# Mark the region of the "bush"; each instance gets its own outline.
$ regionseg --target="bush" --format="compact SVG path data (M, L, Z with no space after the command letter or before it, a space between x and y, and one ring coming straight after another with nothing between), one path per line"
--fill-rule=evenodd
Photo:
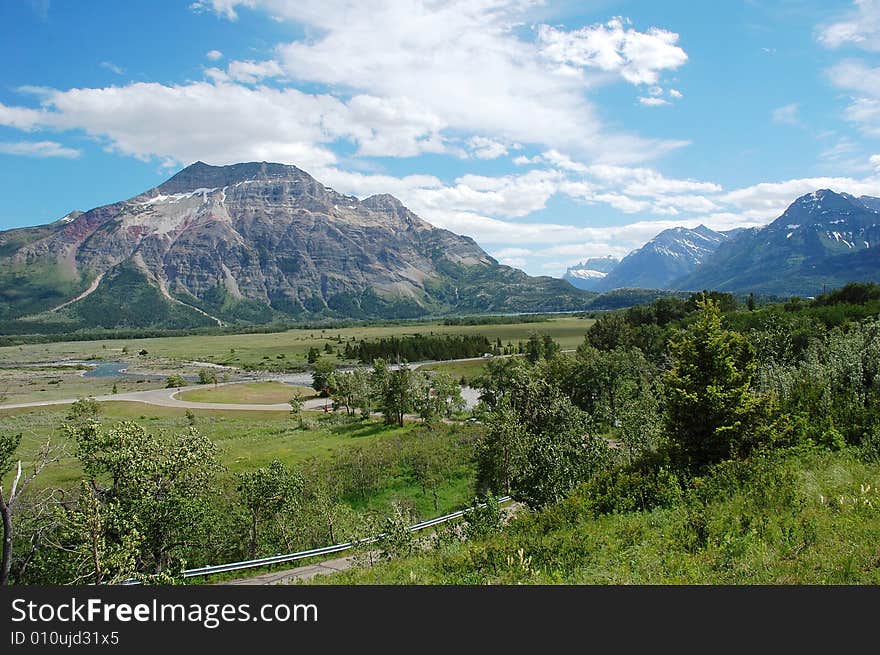
M166 379L166 388L174 388L181 387L189 385L188 384L187 380L182 376L178 374L170 376Z
M466 538L471 540L483 538L500 530L503 524L504 513L496 497L490 492L484 497L475 499L469 512L464 517Z
M875 424L864 436L860 445L859 451L862 460L873 463L880 462L880 424Z
M581 488L580 493L586 497L590 509L597 514L612 514L637 511L649 511L657 507L670 507L680 503L683 497L683 490L678 476L664 466L654 470L647 471L620 469L603 472L595 477Z

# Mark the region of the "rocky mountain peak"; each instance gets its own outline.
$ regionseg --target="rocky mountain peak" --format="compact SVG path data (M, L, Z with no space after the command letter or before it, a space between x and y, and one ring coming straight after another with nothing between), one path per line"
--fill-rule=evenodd
M254 162L242 163L225 166L214 166L198 161L184 169L156 188L162 194L171 194L186 193L201 189L219 188L248 181L291 180L302 180L314 183L315 181L308 173L292 165L264 162Z

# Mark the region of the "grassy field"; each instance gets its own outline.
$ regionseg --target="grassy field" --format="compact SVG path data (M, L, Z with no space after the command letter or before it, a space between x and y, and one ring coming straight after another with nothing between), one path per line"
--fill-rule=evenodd
M301 430L287 411L266 411L204 410L194 409L195 426L216 444L227 475L253 470L277 459L289 466L299 466L309 461L332 462L351 448L369 449L382 446L383 441L392 444L421 427L418 423L407 423L404 427L388 426L377 420L337 423L332 416L317 412L304 412L308 428ZM67 442L61 428L68 410L66 406L0 411L0 431L23 435L19 451L25 470L30 467L32 454L51 436L53 444L67 448L68 455L44 470L35 484L40 487L74 487L80 479L81 470L72 452L73 444ZM171 434L187 429L190 425L185 409L164 407L121 401L102 403L101 424L109 425L121 420L133 420L152 432ZM408 497L423 516L435 516L432 499L425 496L413 482L400 475L391 475L384 487L368 499L352 500L352 505L360 508L386 505L392 498ZM473 490L473 469L466 465L446 479L438 491L441 511L456 509L469 501ZM454 429L469 430L466 425ZM3 479L8 488L10 479Z
M161 338L68 342L0 347L0 363L18 363L90 358L158 364L171 361L179 362L200 361L237 366L254 366L279 360L304 363L308 350L313 347L321 349L328 343L334 351L346 341L412 334L482 334L492 341L500 338L504 344L526 340L531 332L548 333L564 348L573 348L580 344L593 320L566 316L538 323L518 323L491 325L451 326L434 323L411 325L343 328L335 329L297 329L279 333L235 335L168 337ZM146 349L146 356L137 354Z
M432 364L421 367L422 370L441 371L450 375L456 380L463 378L469 381L484 374L486 370L488 360L481 359L479 360L464 361Z
M81 371L58 368L38 368L23 367L19 368L0 368L0 404L7 404L111 394L115 383L118 393L141 391L163 387L164 381L114 377L84 378Z
M265 382L240 383L220 386L213 388L201 388L177 393L177 399L195 402L215 403L266 404L278 404L288 402L292 396L297 395L303 398L312 397L316 394L312 388L287 384L280 382L271 381Z

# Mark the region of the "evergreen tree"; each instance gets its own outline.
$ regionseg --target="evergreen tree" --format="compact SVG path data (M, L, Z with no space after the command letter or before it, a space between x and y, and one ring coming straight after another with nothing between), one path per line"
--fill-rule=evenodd
M766 403L750 389L757 370L757 362L751 345L743 335L724 329L722 325L719 306L714 300L697 300L698 318L683 335L669 344L673 366L664 376L666 403L666 430L675 454L684 464L698 468L748 451L758 443L766 430Z

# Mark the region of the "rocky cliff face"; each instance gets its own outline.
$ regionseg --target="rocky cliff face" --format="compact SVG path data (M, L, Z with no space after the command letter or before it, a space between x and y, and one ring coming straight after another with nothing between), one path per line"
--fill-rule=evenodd
M52 313L95 323L95 305L112 293L120 277L130 286L138 279L158 292L158 305L176 305L176 313L191 316L195 324L235 320L261 322L280 317L405 317L457 311L540 311L581 308L589 298L562 281L529 277L494 261L473 240L429 225L389 194L360 199L335 192L293 165L250 163L216 167L199 162L188 167L163 184L129 200L70 215L52 225L0 233L0 278L17 275L37 285L28 303L19 303L14 295L0 295L0 318L14 318L37 311L51 310L95 286L86 296Z

